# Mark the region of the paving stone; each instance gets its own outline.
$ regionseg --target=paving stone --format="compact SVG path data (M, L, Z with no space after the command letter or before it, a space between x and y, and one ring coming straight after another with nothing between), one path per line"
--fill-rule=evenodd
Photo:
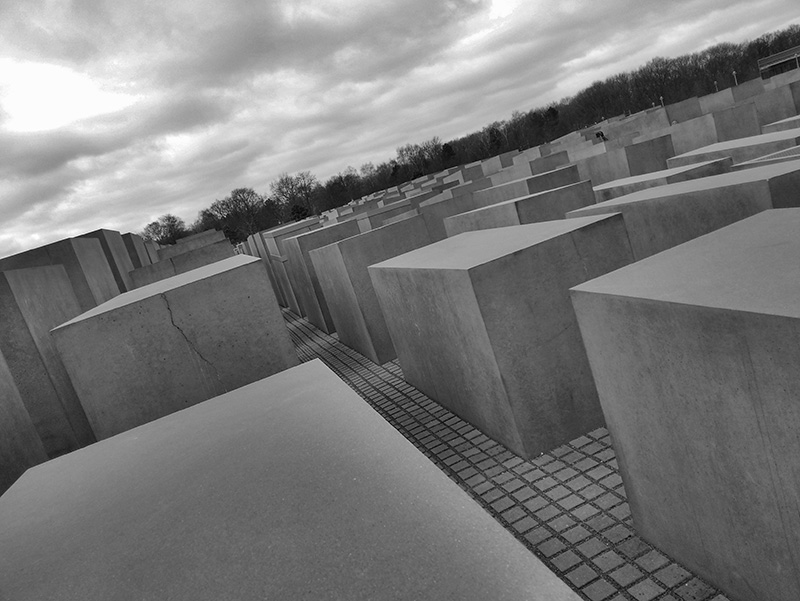
M592 562L603 572L607 572L625 563L626 559L612 550L606 552L592 558Z
M583 564L565 575L565 578L575 586L579 588L585 586L585 585L598 577L597 573L585 564Z
M630 564L627 564L609 573L610 578L611 578L623 587L626 586L640 578L644 575L642 571Z
M691 573L680 566L673 563L657 571L653 574L655 578L669 588L672 588L684 581L691 576Z
M664 591L664 588L659 585L649 578L632 586L628 589L628 593L632 595L637 601L652 601L657 596Z
M604 601L607 599L617 591L616 587L605 580L599 579L583 588L581 592L585 595L592 601Z
M578 564L582 563L583 560L575 553L571 550L566 550L566 551L551 559L551 565L561 572L568 570Z

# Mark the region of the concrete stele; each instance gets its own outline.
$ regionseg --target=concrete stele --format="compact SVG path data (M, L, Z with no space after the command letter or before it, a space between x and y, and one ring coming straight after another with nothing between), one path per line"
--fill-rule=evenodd
M667 164L669 168L682 166L725 157L731 157L734 164L744 162L768 154L796 146L800 140L800 129L794 129L764 134L717 143L688 152L668 159Z
M563 220L465 233L371 266L369 270L406 380L519 455L530 458L602 425L602 414L569 299L568 288L633 261L621 216L613 215L602 218L592 217L575 222Z
M529 551L318 360L268 378L31 470L0 501L0 566L5 594L17 601L57 598L63 601L105 601L109 599L152 598L193 601L228 599L346 599L350 601L426 600L507 601L530 599L576 601L580 599Z
M108 262L115 280L121 293L131 290L133 286L128 273L134 268L120 232L112 230L100 229L78 236L78 238L94 238L100 241L103 252Z
M568 218L617 212L622 213L637 261L770 208L786 208L800 205L800 163L795 161L759 167L647 189L567 213Z
M234 256L233 246L225 239L220 241L197 247L187 251L159 261L153 264L132 270L129 275L132 283L132 288L139 288L167 278L199 268Z
M284 240L284 246L288 259L288 277L302 313L315 326L329 334L336 330L315 269L309 254L310 251L360 233L357 223L353 220L321 228Z
M152 262L145 246L145 241L138 235L131 233L122 234L122 238L134 269L148 265Z
M159 260L164 260L186 252L190 251L218 242L226 240L224 232L212 229L177 240L175 244L164 246L158 249L158 254Z
M0 259L0 271L55 265L63 265L78 301L81 311L86 311L120 294L120 289L116 282L99 240L92 238L73 238L63 240Z
M594 204L594 195L590 180L585 181L506 201L446 218L444 223L448 238L464 232L562 219L566 212Z
M423 219L417 216L310 251L310 255L324 293L339 340L379 364L395 359L396 355L368 270L371 265L429 244L431 240Z
M29 468L46 461L48 457L31 419L23 403L13 378L3 357L0 352L0 496Z
M134 290L109 301L53 330L52 335L98 440L108 437L295 365L297 358L266 274L258 258L236 256Z
M77 316L81 312L63 265L50 266L0 272L0 354L4 355L7 368L14 380L16 387L46 451L50 457L55 457L92 443L95 438L86 416L49 334L51 329Z
M800 377L796 366L800 363L800 315L797 299L800 295L800 209L769 210L574 288L572 298L612 438L636 528L644 538L716 586L730 598L793 601L800 598L800 512L800 473L798 469L800 417Z

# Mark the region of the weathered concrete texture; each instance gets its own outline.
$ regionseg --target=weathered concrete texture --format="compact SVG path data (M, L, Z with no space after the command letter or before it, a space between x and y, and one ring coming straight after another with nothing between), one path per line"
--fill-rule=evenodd
M438 241L447 238L447 233L443 221L448 217L494 204L500 202L575 183L580 181L579 170L574 164L541 174L521 179L440 201L427 201L421 204L419 210L420 214L424 219L432 241Z
M129 276L129 272L134 268L120 232L111 230L100 229L78 236L78 238L94 238L99 240L104 254L108 262L115 280L121 293L132 289L133 285Z
M698 97L692 97L677 103L670 104L665 107L668 119L671 124L675 122L681 123L702 116L702 110Z
M768 209L800 206L800 163L786 162L647 189L567 213L568 218L617 212L622 213L635 257L637 261Z
M768 124L797 115L791 90L788 86L784 86L774 89L765 91L753 99L758 117L759 123L762 127Z
M183 253L178 254L166 259L162 259L156 263L131 271L130 276L132 283L132 289L148 285L176 275L190 271L234 256L233 246L226 239L206 245L198 247Z
M16 601L106 601L110 599L164 599L198 601L228 599L323 600L516 600L579 601L577 596L495 520L317 359L29 471L0 501L0 564L4 594Z
M80 403L49 334L50 330L80 314L80 308L63 266L50 266L0 272L0 351L13 378L21 398L48 455L52 458L94 442L95 438Z
M575 162L579 172L579 179L589 179L596 185L630 176L630 170L628 165L627 156L624 147L612 148L601 154L581 159Z
M122 234L122 238L134 269L149 265L152 263L145 247L144 240L138 235L131 233Z
M635 143L625 147L625 151L629 169L630 175L635 176L650 173L656 171L664 170L667 165L667 160L675 155L671 135L667 134L641 142Z
M159 260L163 260L218 242L226 240L224 232L212 229L177 240L175 244L164 246L158 249Z
M78 301L81 311L86 311L120 294L120 290L116 282L99 240L92 238L73 238L57 242L21 253L0 259L0 271L55 265L63 265Z
M307 317L310 322L320 329L329 334L336 330L315 269L309 254L311 250L342 240L360 233L356 221L350 221L318 229L284 240L284 245L288 260L288 276L303 316Z
M267 277L259 260L251 257L237 256L134 290L79 316L52 331L59 352L98 440L108 437L295 365L297 359Z
M366 212L358 216L357 221L361 233L366 232L381 226L388 219L407 212L413 208L409 200L400 200Z
M703 114L721 111L734 105L735 102L732 91L729 87L718 92L699 97L701 108Z
M279 226L262 232L262 234L268 250L271 255L285 256L283 245L285 239L322 227L319 218L315 217L311 217L303 220Z
M744 162L768 154L796 146L800 140L800 129L794 129L743 138L726 142L721 142L676 156L667 161L670 168L726 157L731 157L734 164Z
M29 468L46 461L48 458L39 436L23 403L13 378L3 356L0 352L0 496Z
M730 157L719 159L664 170L614 181L594 187L595 198L598 203L646 189L689 180L730 172L732 167L732 161Z
M788 161L792 161L800 159L800 146L796 146L787 149L759 157L750 161L746 161L733 166L733 170L740 170L770 164L780 163Z
M569 165L570 161L567 151L564 150L533 159L530 163L530 167L532 175L538 175L553 171L561 167Z
M562 219L567 212L583 207L593 205L595 200L590 180L585 181L502 202L449 217L443 221L449 238L464 232Z
M383 364L395 358L396 353L368 271L368 266L429 244L431 240L422 217L417 216L310 251L310 255L329 309L339 340L378 364Z
M767 211L575 288L573 300L638 532L650 542L723 590L730 599L792 601L800 598L800 511L800 474L798 470L800 415L800 376L796 367L800 361L800 314L796 300L800 294L800 209Z
M530 458L603 424L602 414L569 299L568 288L633 261L622 217L614 215L577 221L563 220L465 233L375 265L369 269L406 380L519 455Z

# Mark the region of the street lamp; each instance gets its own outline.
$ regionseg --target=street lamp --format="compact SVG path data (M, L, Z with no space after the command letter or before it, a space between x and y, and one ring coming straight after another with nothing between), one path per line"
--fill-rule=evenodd
M736 86L738 86L738 81L735 69L732 73L734 80Z
M718 84L716 80L714 80L715 91L718 92L719 92Z

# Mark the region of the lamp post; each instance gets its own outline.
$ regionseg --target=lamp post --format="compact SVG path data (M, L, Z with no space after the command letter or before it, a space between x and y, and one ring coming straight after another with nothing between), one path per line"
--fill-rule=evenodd
M662 108L664 107L664 101L663 96L664 95L660 96L660 100Z
M732 73L734 80L736 86L738 86L738 81L735 69Z
M718 92L719 92L718 84L716 80L714 80L715 91Z

